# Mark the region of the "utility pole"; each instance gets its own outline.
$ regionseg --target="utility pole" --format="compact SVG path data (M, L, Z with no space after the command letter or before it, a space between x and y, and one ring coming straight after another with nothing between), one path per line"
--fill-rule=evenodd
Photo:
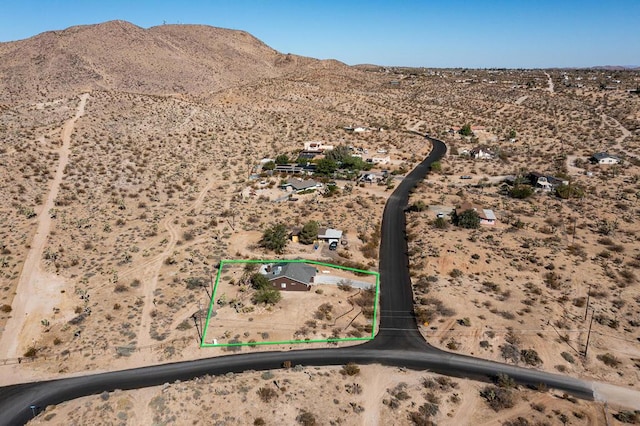
M203 339L204 333L202 321L202 314L201 303L199 299L198 304L198 309L199 307L198 314L200 322L200 327L201 343L203 343Z
M589 288L587 296L586 308L585 309L584 320L586 320L589 307L590 297L591 284L589 284Z
M584 353L584 357L586 358L588 350L589 343L593 320L594 320L594 315L595 311L592 311L592 315L588 331L588 335L585 347Z

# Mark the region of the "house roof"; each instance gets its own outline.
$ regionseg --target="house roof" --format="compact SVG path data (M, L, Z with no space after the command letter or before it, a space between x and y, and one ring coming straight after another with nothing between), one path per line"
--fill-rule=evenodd
M290 179L289 178L284 186L288 186L290 185L293 189L298 190L302 190L310 188L314 188L318 186L318 182L314 180Z
M617 159L615 160L619 159L619 157L612 155L609 154L605 152L597 152L599 153L594 153L592 157L597 160L599 161L600 160L608 158Z
M497 219L493 211L489 209L482 209L483 214L484 212L484 218L483 215L480 215L481 218L488 220L495 220Z
M460 207L456 208L456 215L460 215L465 212L469 210L474 210L478 215L480 219L487 220L495 220L497 219L493 211L489 209L484 209L482 206L465 201Z
M318 238L327 239L333 239L338 240L342 237L343 231L341 230L329 228L320 228L318 231Z
M269 281L284 277L288 278L292 280L306 285L310 285L317 272L315 268L303 263L291 262L289 263L279 263L272 266L266 275Z

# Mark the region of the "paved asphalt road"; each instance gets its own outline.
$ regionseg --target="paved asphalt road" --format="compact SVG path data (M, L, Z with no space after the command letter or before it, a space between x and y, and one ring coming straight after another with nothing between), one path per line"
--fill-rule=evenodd
M584 399L593 399L591 384L577 379L441 351L427 344L419 332L414 315L412 291L409 273L404 210L407 206L409 192L427 173L432 162L441 158L447 152L444 142L427 137L433 144L433 149L429 156L400 183L387 202L383 215L380 260L381 287L380 292L380 329L375 339L363 345L345 348L266 352L232 355L56 380L23 384L0 388L0 425L17 425L26 423L32 416L32 405L37 413L48 405L56 404L79 397L117 389L136 389L181 380L187 380L204 375L280 368L284 361L308 366L339 365L352 361L361 364L376 363L418 370L427 370L451 376L487 380L502 372L523 384L532 385L544 384Z

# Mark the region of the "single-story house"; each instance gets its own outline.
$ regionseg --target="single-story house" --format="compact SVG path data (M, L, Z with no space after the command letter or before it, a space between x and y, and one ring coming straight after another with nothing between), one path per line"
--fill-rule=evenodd
M359 181L363 182L372 183L377 183L381 182L385 180L387 176L387 173L381 172L375 173L377 172L363 172L359 177Z
M315 190L323 186L323 184L312 179L308 180L296 179L288 179L285 183L281 185L281 189L282 188L288 191L292 191L297 193L310 190Z
M541 189L544 191L550 191L562 185L568 185L569 181L549 175L536 172L530 172L528 176L531 185L536 188Z
M336 229L328 228L320 228L318 231L318 239L327 241L329 244L333 242L339 242L342 236L343 232L344 231Z
M388 157L388 155L384 157L372 157L368 160L366 161L370 162L369 161L374 164L389 164L391 160L389 155Z
M307 141L309 142L304 142L304 147L303 151L321 153L327 150L333 150L335 146L326 144L322 143L324 142L311 141Z
M497 220L497 219L493 211L489 209L485 209L478 205L469 202L465 202L459 207L455 209L456 215L460 215L465 212L469 210L475 210L479 217L481 225L495 225Z
M599 152L594 154L593 154L591 158L592 162L602 165L617 164L621 163L621 159L617 156L611 155L605 152Z
M280 290L293 291L309 291L314 281L317 272L316 268L303 263L295 262L284 262L266 266L264 273L273 287Z
M306 171L304 167L298 165L292 164L285 164L281 165L276 165L274 172L281 173L290 173L294 174L299 173L305 173Z
M479 146L474 148L470 151L470 155L472 158L479 159L490 159L494 157L494 153L486 147L482 146Z

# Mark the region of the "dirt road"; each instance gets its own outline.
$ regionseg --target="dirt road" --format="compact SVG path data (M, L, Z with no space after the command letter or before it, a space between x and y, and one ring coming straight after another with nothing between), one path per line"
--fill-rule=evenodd
M53 208L63 177L65 168L69 161L71 138L76 121L84 115L85 105L90 94L86 93L81 96L75 115L64 124L61 135L62 145L58 151L59 159L55 174L45 202L37 220L37 228L25 260L12 304L12 317L8 320L0 341L0 359L13 358L21 356L25 349L34 343L41 331L42 326L39 322L50 316L59 299L66 282L63 277L44 271L41 267L41 261L51 226L51 218L48 211Z
M547 76L548 80L548 91L553 94L554 92L554 84L552 79L550 75L547 72L543 73Z

